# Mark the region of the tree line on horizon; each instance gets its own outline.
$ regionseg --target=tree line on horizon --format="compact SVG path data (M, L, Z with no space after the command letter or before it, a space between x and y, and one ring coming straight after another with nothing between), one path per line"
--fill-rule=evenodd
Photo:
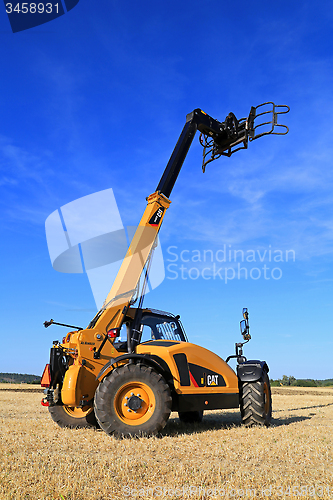
M310 387L324 387L333 385L333 378L331 379L318 380L312 379L297 379L293 376L283 375L281 379L271 379L271 387L287 386ZM21 383L36 384L40 384L41 377L37 375L26 374L10 373L0 373L0 383L13 383L17 384Z
M293 376L283 375L281 379L277 379L275 380L271 379L270 381L272 387L286 386L309 387L325 387L333 385L333 379L316 380L314 379L297 379Z
M0 373L0 383L13 383L17 384L21 383L36 384L40 384L41 378L40 376L36 375L27 374L9 373Z

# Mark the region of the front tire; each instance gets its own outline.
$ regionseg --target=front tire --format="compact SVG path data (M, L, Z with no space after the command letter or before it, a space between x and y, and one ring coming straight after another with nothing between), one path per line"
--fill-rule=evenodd
M263 372L261 378L255 382L242 382L240 386L240 406L242 422L245 426L250 427L255 425L268 426L270 425L272 413L272 403L270 383L269 378L266 372Z
M100 426L106 433L117 437L128 436L154 435L163 429L170 415L172 400L169 387L162 376L150 367L140 364L129 364L114 369L99 385L96 391L94 404L96 417Z
M72 428L98 427L97 421L95 417L94 410L92 407L81 408L65 406L49 406L48 409L52 419L61 427L63 428L67 427Z

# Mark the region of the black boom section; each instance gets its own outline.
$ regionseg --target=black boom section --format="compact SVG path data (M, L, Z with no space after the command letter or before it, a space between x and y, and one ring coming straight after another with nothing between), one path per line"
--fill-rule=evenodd
M180 385L183 386L189 386L191 385L190 380L188 364L186 355L183 353L178 353L173 355L178 371L180 379Z
M157 187L156 191L160 192L169 198L182 166L197 130L207 134L219 134L219 136L227 137L229 135L223 131L222 132L221 123L211 117L198 108L186 116L186 122L168 163Z

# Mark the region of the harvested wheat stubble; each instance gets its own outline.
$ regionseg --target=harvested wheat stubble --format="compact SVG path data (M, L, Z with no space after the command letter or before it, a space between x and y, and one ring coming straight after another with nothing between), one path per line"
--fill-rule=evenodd
M308 387L310 388L296 387L289 386L287 387L272 387L272 394L290 395L294 395L309 396L307 395L316 396L325 396L329 395L333 397L333 387Z
M135 498L189 499L218 498L280 498L284 499L333 498L333 432L333 390L306 390L305 396L280 387L278 393L273 389L273 422L270 428L245 428L240 425L240 416L237 410L207 412L201 424L186 425L179 423L176 413L172 416L160 437L116 440L99 430L85 429L61 429L52 422L46 409L40 405L41 394L1 391L0 500L46 499L97 500Z

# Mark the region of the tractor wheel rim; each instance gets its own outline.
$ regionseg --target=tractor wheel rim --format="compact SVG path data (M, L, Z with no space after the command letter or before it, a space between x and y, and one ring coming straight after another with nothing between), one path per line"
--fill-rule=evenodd
M266 382L264 384L264 408L266 415L269 413L270 405L270 396L268 386Z
M68 406L63 406L65 412L70 416L74 418L83 418L85 417L93 411L93 408L89 407L85 407L81 408Z
M125 384L119 388L114 399L114 408L117 415L123 423L134 426L143 424L151 418L155 410L156 402L154 393L148 385L142 382L134 381ZM139 402L140 399L140 407L134 410L129 407L137 407ZM135 398L135 405L131 403L131 399Z

